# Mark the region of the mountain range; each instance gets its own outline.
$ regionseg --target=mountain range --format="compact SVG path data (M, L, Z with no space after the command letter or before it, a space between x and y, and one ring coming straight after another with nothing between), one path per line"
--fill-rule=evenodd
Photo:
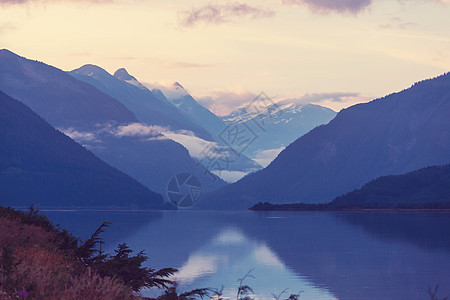
M139 121L151 125L155 125L168 128L173 131L180 130L187 130L191 131L198 137L211 141L212 139L208 132L202 127L193 122L177 109L167 102L157 97L149 90L141 84L123 68L119 69L112 75L100 67L93 65L85 65L68 73L79 80L87 83L95 87L104 93L117 100L133 112Z
M301 105L285 101L276 103L267 98L253 101L246 107L220 118L201 105L178 83L166 89L148 88L123 68L119 69L112 75L98 66L86 65L68 73L40 62L21 57L7 50L0 50L0 90L22 102L53 126L92 152L108 164L133 178L151 190L165 194L168 182L178 173L191 173L199 178L207 194L197 206L201 209L246 209L258 202L270 202L274 204L297 203L326 203L381 176L404 174L428 166L449 164L450 158L450 73L420 82L405 90L367 103L354 105L337 113L318 105ZM3 175L11 187L32 178L13 177L34 164L20 165L21 160L5 147ZM252 136L249 143L239 151L236 145L230 145L233 135L232 128L248 128ZM212 158L206 152L210 147L226 156L228 165L224 168L205 168L203 162L211 163ZM11 131L19 133L15 140L8 136L4 137L5 145L22 143L17 153L26 145L42 144L27 140L26 128L16 128ZM251 173L235 183L227 186L217 175L223 176L227 172L227 176L242 176ZM44 133L43 140L51 143L49 136L56 139L60 137ZM360 191L354 191L353 195L367 195L366 186ZM100 173L97 178L88 177L95 182L105 180ZM139 201L137 196L133 199L135 207ZM54 179L44 176L47 183ZM258 171L262 164L268 167ZM5 117L12 113L4 110ZM54 163L47 157L49 166ZM129 205L119 201L119 205Z
M57 68L21 57L7 50L0 50L0 89L24 103L50 123L54 127L62 131L80 143L106 162L133 177L154 191L161 193L165 193L167 185L171 178L179 173L188 172L196 175L201 181L205 191L212 190L226 184L221 179L205 170L192 158L183 146L160 133L158 128L142 125L131 110L114 98L102 92L92 85L77 79ZM123 84L119 79L114 83Z
M216 139L220 144L220 140L217 138L221 131L223 131L227 124L220 118L203 106L198 103L180 83L176 82L171 85L173 86L165 87L161 92L161 87L154 87L152 90L163 99L169 102L180 110L194 122L206 129L212 136L216 137Z
M251 103L244 107L237 110L226 116L219 117L198 103L180 83L176 82L169 86L154 86L152 90L155 94L161 95L171 103L185 113L193 121L207 129L219 145L230 149L229 153L235 153L232 157L235 161L232 166L235 170L250 171L254 172L270 163L282 149L315 127L329 122L337 114L333 110L317 105L297 105L294 101L277 104L262 93ZM244 151L233 151L233 146L228 137L228 129L250 130L255 138ZM259 165L251 165L242 160L247 157L251 159ZM254 109L254 104L259 105L258 109ZM243 166L240 170L235 166Z
M329 122L336 116L336 112L328 108L312 104L301 105L292 102L278 104L274 103L267 105L263 104L264 109L252 109L251 105L237 110L226 116L221 117L227 125L236 124L241 124L254 132L258 138L248 146L245 152L248 156L266 166L275 158L278 153L301 136L318 126ZM272 151L272 156L269 155Z
M3 48L0 52L0 89L4 92L27 105L42 117L56 127L90 127L96 124L112 122L123 124L137 121L135 115L121 103L96 89L90 85L74 79L61 70L37 61L28 60L15 54Z
M0 206L28 206L32 204L42 207L115 208L126 208L157 209L170 208L161 195L153 192L132 178L106 164L76 142L54 128L25 105L0 91L0 157Z
M450 89L450 73L420 82L405 90L367 103L355 105L339 112L335 118L326 125L317 127L288 146L278 156L267 168L245 177L240 181L209 194L199 204L199 208L245 209L258 202L285 203L328 203L336 197L360 187L367 182L381 176L402 174L433 165L443 165L450 162Z
M220 165L202 166L211 171L231 172L236 171L244 174L260 169L261 166L245 156L234 156L232 151L225 148L214 134L210 134L210 128L209 124L213 125L215 121L220 120L208 110L200 105L188 94L175 105L165 97L161 91L155 89L151 91L142 84L124 68L119 69L112 75L100 67L92 65L86 65L68 73L75 78L90 84L119 101L132 111L136 115L140 122L153 126L163 134L186 147L193 158L202 161L202 152L205 148L212 147L219 153L226 153L232 163L227 166L225 170L220 170ZM202 115L206 115L210 118L203 123L198 121L202 119ZM198 110L200 114L191 114ZM214 172L220 176L221 172ZM221 131L226 125L224 123Z

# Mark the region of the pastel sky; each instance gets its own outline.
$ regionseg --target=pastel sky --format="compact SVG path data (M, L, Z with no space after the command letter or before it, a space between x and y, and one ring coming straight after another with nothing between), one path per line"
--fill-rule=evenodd
M318 103L338 110L351 104L364 101L409 87L412 83L450 71L450 0L251 0L247 1L205 0L147 0L0 0L0 48L6 48L25 57L42 61L65 70L71 70L87 63L99 65L111 73L123 66L143 83L178 81L205 105L220 114L225 114L262 91L275 99L289 98Z

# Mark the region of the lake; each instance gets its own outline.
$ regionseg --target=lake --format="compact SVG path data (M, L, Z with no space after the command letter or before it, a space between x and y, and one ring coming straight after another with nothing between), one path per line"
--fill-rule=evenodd
M301 300L314 299L355 299L399 300L429 299L427 292L429 286L440 285L439 296L450 296L450 213L351 213L305 212L198 211L180 210L163 212L99 211L43 211L51 220L83 238L88 238L103 221L110 221L115 224L104 232L105 243L102 249L111 252L118 243L126 242L134 251L144 250L149 257L148 265L155 268L172 267L179 269L175 277L182 291L204 287L223 288L224 294L235 299L239 278L252 271L243 283L253 287L256 299L273 299L272 294L278 295L284 290L283 300L293 293L301 292ZM144 295L155 295L155 291L145 291Z

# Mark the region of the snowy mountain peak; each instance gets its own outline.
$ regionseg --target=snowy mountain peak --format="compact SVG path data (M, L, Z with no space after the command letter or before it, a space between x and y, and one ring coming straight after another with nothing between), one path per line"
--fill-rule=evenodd
M176 89L180 89L185 90L183 86L178 82L174 82L173 85L174 88Z
M131 76L125 68L120 68L114 73L114 77L115 77L120 80L130 80L134 79L137 80L132 76Z
M147 88L138 81L134 76L130 75L126 69L124 68L120 68L114 73L114 77L122 81L124 81L139 88L144 90L147 89Z
M81 75L92 76L90 77L98 78L103 75L109 75L109 73L105 70L98 66L90 64L86 64L81 67L72 71L75 73Z

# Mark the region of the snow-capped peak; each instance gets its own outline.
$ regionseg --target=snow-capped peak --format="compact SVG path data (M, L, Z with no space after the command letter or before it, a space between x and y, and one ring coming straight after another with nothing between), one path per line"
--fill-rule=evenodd
M155 88L159 89L165 96L166 98L170 100L183 98L189 94L179 82L173 82L175 83L163 84L165 83L158 84Z
M141 89L147 89L144 85L139 82L136 78L129 74L125 68L120 68L114 73L114 77L122 81L124 81L128 83Z
M73 72L80 75L84 75L96 78L100 77L106 74L107 75L109 75L107 71L95 65L90 64L86 64L79 68L72 71Z

